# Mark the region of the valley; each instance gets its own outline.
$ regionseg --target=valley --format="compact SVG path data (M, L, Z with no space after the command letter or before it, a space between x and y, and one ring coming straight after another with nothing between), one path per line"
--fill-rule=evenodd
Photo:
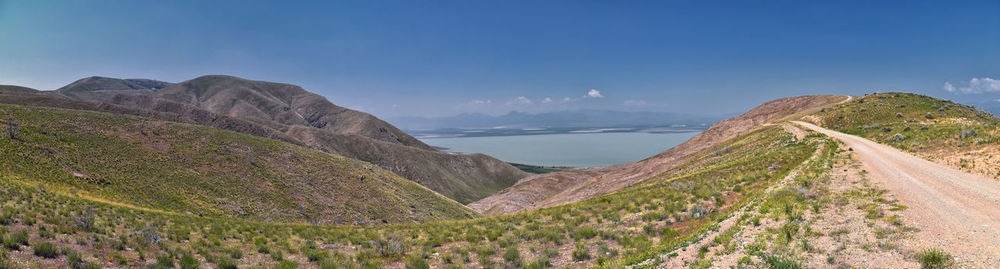
M813 269L886 268L917 269L1000 268L1000 116L1000 49L1000 1L525 1L260 1L0 0L0 269L687 269Z
M933 142L962 133L961 128L977 130L975 149L995 148L996 118L967 107L912 94L875 94L862 97L810 96L787 98L766 103L744 114L721 122L666 151L637 162L589 169L547 172L520 178L516 184L465 206L415 181L361 160L342 157L298 139L277 140L250 133L218 129L184 118L168 121L170 115L105 104L94 108L36 93L0 93L8 102L78 106L85 110L8 104L0 106L3 125L18 126L18 132L4 139L3 186L4 199L0 239L5 245L0 263L9 268L66 266L103 267L236 267L295 268L301 266L327 268L568 267L645 268L708 267L722 265L750 267L909 266L920 263L925 251L941 251L950 263L975 266L996 262L950 246L970 235L962 233L928 242L921 239L940 229L918 216L933 207L971 203L921 201L904 187L885 180L906 164L872 164L872 148L892 146L916 152L969 151ZM992 179L966 179L963 166L952 166L953 184L996 184ZM898 127L908 135L902 141L884 137L886 131L869 132L871 125ZM853 132L884 145L812 125ZM905 162L927 162L894 149ZM279 136L283 127L264 122L266 128ZM935 120L908 121L932 112ZM917 173L901 176L910 179L934 178ZM51 247L59 250L50 257L38 251ZM890 116L868 113L869 109L884 109ZM959 207L940 212L973 212ZM914 246L895 244L893 240L907 240ZM952 145L973 147L958 140ZM835 219L836 214L858 217ZM865 256L888 258L858 259Z

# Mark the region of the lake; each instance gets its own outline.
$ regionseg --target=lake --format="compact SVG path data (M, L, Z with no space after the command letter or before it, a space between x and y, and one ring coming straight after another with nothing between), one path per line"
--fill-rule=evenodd
M624 132L626 133L587 133L509 136L428 138L421 138L422 141L432 146L446 148L446 151L466 153L484 153L507 162L546 166L592 167L634 162L650 157L686 141L699 132L665 133Z

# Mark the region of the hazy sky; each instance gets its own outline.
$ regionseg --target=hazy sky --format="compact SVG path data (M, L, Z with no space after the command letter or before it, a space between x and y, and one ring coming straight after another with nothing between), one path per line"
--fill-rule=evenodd
M898 89L958 100L1000 103L1000 47L1000 1L872 1L819 3L815 1L489 1L324 1L317 3L290 1L58 1L0 0L0 82L51 90L86 76L159 79L175 83L206 74L227 74L252 79L292 83L328 97L332 102L387 117L403 115L447 115L465 112L503 113L510 110L533 111L585 108L687 112L714 115L739 112L776 97L809 94L855 94Z

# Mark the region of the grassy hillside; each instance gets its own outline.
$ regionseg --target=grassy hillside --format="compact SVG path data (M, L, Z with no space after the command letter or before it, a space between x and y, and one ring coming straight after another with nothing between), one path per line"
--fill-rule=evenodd
M663 264L663 259L681 249L697 249L697 258L685 266L704 268L715 262L710 255L749 255L748 263L765 267L795 264L794 258L810 253L809 240L820 235L810 232L816 214L836 203L818 184L830 181L830 167L844 167L849 158L836 149L836 143L821 135L794 134L780 124L766 125L699 151L683 164L611 193L559 206L503 216L409 224L355 226L288 224L229 219L149 210L95 199L86 194L100 191L67 191L77 185L66 183L43 187L21 175L0 175L3 213L0 217L4 240L10 243L5 258L24 267L51 267L78 260L108 266L130 266L165 264L182 266L193 264L224 267L234 264L265 267L376 268L380 266L422 268L426 265L444 268L486 267L522 267L531 268L596 266L614 268L635 264L639 269ZM993 145L995 119L968 107L916 95L894 94L868 96L805 116L824 125L875 139L917 152ZM874 214L897 206L889 202L882 203L878 192L856 198L862 219L878 220L880 226L895 227L892 217ZM50 243L68 250L54 258L44 258L33 249ZM885 130L869 127L876 124L881 128L901 128L907 132L922 132L894 142ZM706 244L692 245L703 233L716 231L720 236ZM736 215L735 228L720 229L720 221ZM745 239L755 230L759 235L751 246L737 247ZM798 173L782 187L768 191L793 171ZM951 133L963 129L977 131L977 136L967 137ZM925 120L906 122L919 115ZM5 112L21 107L6 106ZM745 206L753 211L738 211ZM925 116L929 109L936 115ZM249 160L232 157L243 163Z
M194 125L155 121L143 118L84 111L5 105L0 105L0 127L16 120L20 130L14 139L7 137L0 138L0 155L5 156L0 165L0 172L26 184L44 186L48 191L72 194L83 198L186 214L249 220L326 223L404 223L472 217L476 215L469 209L423 187L370 164L272 140Z
M462 203L468 203L485 197L512 185L529 174L492 157L473 154L466 155L446 153L435 150L408 134L372 115L338 106L330 102L325 98L295 85L251 80L228 76L213 75L201 77L175 84L150 95L117 96L107 101L115 104L194 117L195 121L201 123L196 117L224 118L230 117L251 122L264 129L281 131L283 135L311 148L371 163L377 165ZM238 130L215 124L205 124L214 127L243 132Z
M57 177L58 187L41 188L27 175L4 175L3 180L5 238L16 241L25 232L30 246L16 246L7 256L23 265L51 265L77 258L64 255L49 259L35 255L27 249L50 242L57 247L71 248L70 254L82 252L82 260L107 266L119 264L130 266L164 263L216 265L241 264L268 267L316 264L324 268L340 265L367 267L429 264L444 267L486 267L507 266L539 268L554 266L580 267L590 265L618 266L640 262L659 253L681 246L697 233L711 228L714 223L757 195L814 153L821 142L811 138L799 141L779 127L774 126L724 142L733 149L722 154L709 150L702 153L704 161L693 167L666 173L617 192L562 206L498 217L404 225L364 226L292 225L235 220L142 210L87 198L111 187L81 187L80 179L65 175ZM82 172L95 166L63 161ZM165 127L178 132L200 129L190 126ZM5 113L24 108L5 106ZM181 151L185 148L172 144L171 151ZM26 111L17 113L23 117L36 115ZM256 153L268 147L255 144ZM264 162L268 158L257 155L256 162ZM225 147L218 146L212 152L227 151ZM235 162L250 161L239 157L232 157ZM81 188L75 194L64 189ZM163 135L169 137L172 131L163 130ZM95 133L99 130L79 130Z
M815 114L814 120L821 126L846 133L857 135L915 153L930 159L944 162L969 171L992 177L1000 177L1000 161L997 157L1000 153L1000 119L989 113L969 106L921 95L906 93L877 93L854 99L850 102Z

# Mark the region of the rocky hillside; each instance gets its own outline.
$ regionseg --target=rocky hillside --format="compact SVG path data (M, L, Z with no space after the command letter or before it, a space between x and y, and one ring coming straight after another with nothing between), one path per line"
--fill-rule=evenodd
M171 85L171 83L167 82L145 79L122 79L94 76L81 79L58 89L54 91L54 94L75 100L93 102L102 102L113 96L121 94L128 95L139 95L150 94Z
M40 92L17 86L0 87L0 103L85 110L146 117L166 121L196 124L278 140L373 163L458 201L466 203L485 197L511 185L528 174L494 158L479 154L454 154L383 141L360 135L338 134L322 129L304 125L288 125L256 118L242 118L220 114L190 105L173 102L147 95L117 95L103 103L97 103L73 100L46 92Z
M371 164L274 140L195 125L97 112L0 104L0 126L17 126L15 134L6 132L0 144L0 155L6 156L0 164L0 172L6 180L22 184L43 186L45 190L96 201L179 214L254 221L344 224L409 223L475 217L476 213L461 204Z
M157 99L189 105L223 115L273 122L289 126L301 125L315 127L335 134L358 135L418 148L429 149L432 148L395 127L369 114L349 109L335 105L322 96L307 91L295 85L269 82L248 80L230 76L212 75L200 77L173 85L150 96Z
M15 104L81 109L151 117L158 119L197 124L279 140L373 163L463 203L475 201L510 186L528 174L497 159L484 155L461 155L439 152L395 127L371 115L337 106L320 96L293 85L249 80L228 76L206 76L176 84L140 79L117 79L94 77L82 79L53 92L40 92L17 86L0 87L0 101ZM101 100L106 104L92 103Z
M577 201L614 191L654 176L691 161L697 153L716 150L726 150L717 144L793 115L816 111L822 107L846 99L842 96L800 96L780 99L764 103L742 115L722 121L687 141L662 153L639 162L577 171L552 173L532 176L521 181L517 184L494 195L469 204L471 208L488 215L499 215L555 206Z
M306 146L375 164L465 204L480 199L512 185L528 174L508 164L486 155L463 155L439 152L395 127L369 114L352 110L334 105L321 96L309 92L295 85L247 80L229 76L206 76L175 84L154 94L142 96L116 96L107 102L121 105L185 115L203 111L213 113L202 117L228 117L250 121L279 132Z

